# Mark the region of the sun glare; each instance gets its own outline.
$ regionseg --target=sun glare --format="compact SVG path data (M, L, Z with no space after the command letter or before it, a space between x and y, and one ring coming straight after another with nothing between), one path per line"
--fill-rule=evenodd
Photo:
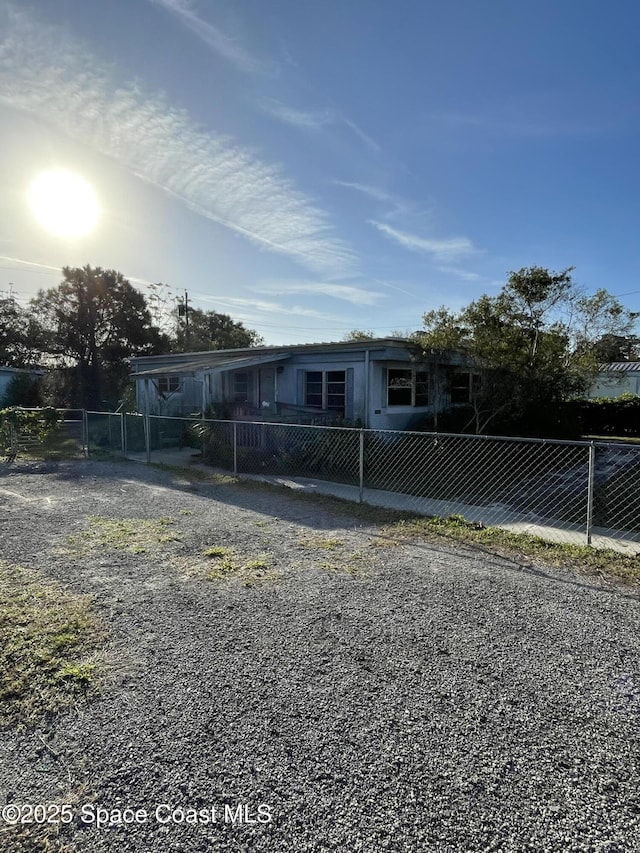
M33 213L42 226L54 235L68 238L81 237L92 231L96 225L99 213L99 207L96 195L89 183L79 175L65 169L53 169L42 173L32 182L30 189L30 202Z

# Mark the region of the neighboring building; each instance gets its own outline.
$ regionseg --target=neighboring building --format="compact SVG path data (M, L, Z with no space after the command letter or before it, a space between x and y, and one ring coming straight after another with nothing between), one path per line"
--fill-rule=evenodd
M180 416L205 411L222 418L307 423L328 423L343 419L377 429L408 429L428 415L444 410L452 404L469 402L472 377L460 354L454 353L429 363L416 360L412 345L404 339L386 338L362 341L240 349L131 358L138 411L142 413Z
M43 370L30 370L5 366L0 366L0 406L2 405L7 389L14 378L20 374L28 373L35 378L39 377L43 374Z
M597 379L588 394L589 398L614 398L626 393L640 396L640 362L613 362L600 365L600 371Z

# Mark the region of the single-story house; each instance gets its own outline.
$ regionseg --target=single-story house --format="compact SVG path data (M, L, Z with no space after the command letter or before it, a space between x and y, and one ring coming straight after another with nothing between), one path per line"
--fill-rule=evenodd
M591 398L614 398L626 393L640 396L640 362L616 362L601 364L597 379L587 395Z
M459 403L468 403L472 385L472 373L462 354L453 352L443 356L418 359L415 348L405 339L384 338L362 341L262 347L137 357L131 359L138 411L145 414L180 416L205 412L210 416L240 420L310 423L357 422L368 428L387 429L408 429L429 415Z

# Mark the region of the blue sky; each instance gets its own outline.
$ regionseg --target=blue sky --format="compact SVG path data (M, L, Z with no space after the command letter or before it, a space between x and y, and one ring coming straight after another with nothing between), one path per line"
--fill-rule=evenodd
M575 265L574 279L589 292L603 286L640 311L640 285L637 273L640 220L640 62L638 51L640 8L634 0L538 0L534 4L502 0L179 0L20 0L20 4L0 1L0 181L0 292L12 287L21 302L60 281L60 267L89 264L117 269L143 290L147 282L165 282L176 296L188 290L194 306L231 314L274 344L339 340L352 328L370 329L380 336L420 328L422 313L443 303L456 310L483 293L496 294L510 270L537 264L557 271ZM55 165L75 170L93 185L102 211L96 228L88 236L59 238L42 228L28 207L28 186L39 173Z

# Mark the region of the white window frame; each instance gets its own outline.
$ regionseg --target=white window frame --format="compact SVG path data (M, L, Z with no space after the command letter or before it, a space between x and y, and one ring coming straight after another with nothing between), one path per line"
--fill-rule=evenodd
M346 413L347 395L347 371L344 369L336 370L309 370L305 371L304 384L304 404L305 406L323 411L342 411L343 415ZM314 404L308 403L308 378L310 374L321 374L322 378L322 403L320 407ZM337 381L335 380L329 380L329 374L340 373L344 377L341 381L344 391L342 395L329 394L329 385ZM329 396L341 396L343 401L342 407L338 409L334 407L329 408Z
M157 388L159 393L165 395L177 393L181 391L181 386L180 377L177 375L165 375L157 377ZM166 386L163 389L163 384Z

